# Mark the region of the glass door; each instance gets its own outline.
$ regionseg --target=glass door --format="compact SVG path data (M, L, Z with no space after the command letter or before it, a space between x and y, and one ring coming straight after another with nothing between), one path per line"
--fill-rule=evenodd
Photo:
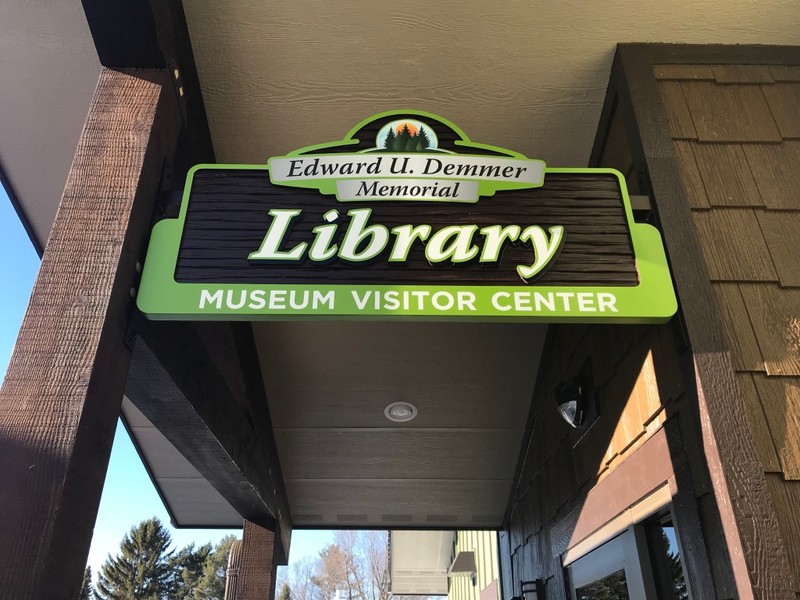
M639 549L646 549L646 543L638 543L643 534L632 527L621 534L572 563L568 567L571 585L572 600L644 600L656 598L646 554L643 560Z

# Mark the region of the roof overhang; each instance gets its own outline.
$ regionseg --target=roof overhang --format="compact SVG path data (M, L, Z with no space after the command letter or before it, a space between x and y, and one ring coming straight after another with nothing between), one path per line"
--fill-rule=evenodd
M390 592L394 595L423 595L427 596L448 595L448 571L454 544L455 532L443 531L392 530L389 534L389 544Z

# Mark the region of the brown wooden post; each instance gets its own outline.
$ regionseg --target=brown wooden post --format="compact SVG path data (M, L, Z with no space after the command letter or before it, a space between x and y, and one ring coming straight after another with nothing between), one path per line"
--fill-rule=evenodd
M249 521L244 521L241 554L237 576L235 600L273 600L275 595L276 576L278 563L275 559L277 536L271 531Z
M125 342L133 300L137 267L150 225L165 160L173 151L179 125L174 94L161 70L131 70L124 72L102 69L22 327L0 395L0 589L4 598L77 598L107 467L130 358Z

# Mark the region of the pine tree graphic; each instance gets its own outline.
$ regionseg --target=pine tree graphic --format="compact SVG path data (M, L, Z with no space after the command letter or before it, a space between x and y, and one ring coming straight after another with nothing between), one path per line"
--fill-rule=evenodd
M394 128L390 127L383 145L383 149L396 152L420 152L429 151L431 144L430 138L424 128L420 126L418 131L412 132L407 123L404 123L400 131L395 133Z
M395 143L395 150L401 152L409 150L409 143L412 139L412 135L409 128L407 124L404 124L401 130L398 134Z
M391 151L394 150L394 146L396 138L394 129L390 126L384 144L384 149Z
M418 140L418 145L422 152L430 147L430 141L424 129L421 125L417 136Z

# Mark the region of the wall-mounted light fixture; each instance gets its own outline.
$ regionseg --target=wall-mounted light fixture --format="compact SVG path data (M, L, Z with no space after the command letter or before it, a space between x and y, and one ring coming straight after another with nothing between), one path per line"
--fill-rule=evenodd
M567 423L574 428L578 428L582 425L589 398L591 387L582 377L573 377L560 383L555 387L554 396L558 412Z

